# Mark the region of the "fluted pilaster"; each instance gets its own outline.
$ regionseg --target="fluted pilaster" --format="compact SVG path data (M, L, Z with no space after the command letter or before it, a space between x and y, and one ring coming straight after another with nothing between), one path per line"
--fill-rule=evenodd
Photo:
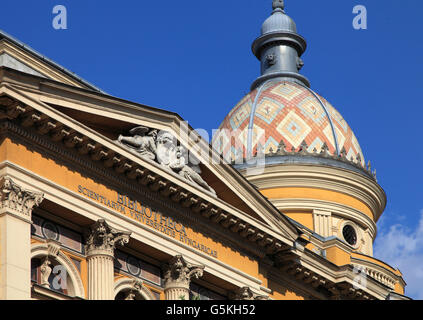
M3 177L0 190L0 296L0 300L23 300L31 298L30 288L31 278L30 280L31 242L31 233L30 229L32 216L32 210L42 202L44 195L41 193L24 189L8 177ZM44 266L47 274L49 271L48 261Z

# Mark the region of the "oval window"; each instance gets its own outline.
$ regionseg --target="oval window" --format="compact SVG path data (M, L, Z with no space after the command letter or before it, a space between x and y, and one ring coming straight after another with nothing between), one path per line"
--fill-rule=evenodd
M355 229L350 225L346 225L343 229L343 235L346 242L352 246L356 245L357 241L357 235Z

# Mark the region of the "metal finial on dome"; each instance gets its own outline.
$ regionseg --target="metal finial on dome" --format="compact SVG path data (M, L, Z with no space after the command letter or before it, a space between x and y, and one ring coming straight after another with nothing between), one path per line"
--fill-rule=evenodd
M299 73L304 63L300 58L305 51L307 46L306 40L298 34L295 22L284 12L285 4L285 0L273 0L273 13L263 22L261 30L261 35L253 42L252 51L261 63L261 76L254 81L251 87L252 91L270 79L279 79L279 80L296 82L309 88L310 84L306 77Z
M273 10L274 10L278 8L282 9L283 11L285 7L285 5L284 0L273 0Z

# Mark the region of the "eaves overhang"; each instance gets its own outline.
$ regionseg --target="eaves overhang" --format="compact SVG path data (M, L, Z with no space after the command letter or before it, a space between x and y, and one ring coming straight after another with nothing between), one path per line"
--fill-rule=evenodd
M91 90L105 94L105 92L87 81L83 79L76 74L50 59L38 52L9 34L2 30L0 30L0 41L2 40L7 41L11 43L40 60L46 63L55 69L60 71L85 86Z

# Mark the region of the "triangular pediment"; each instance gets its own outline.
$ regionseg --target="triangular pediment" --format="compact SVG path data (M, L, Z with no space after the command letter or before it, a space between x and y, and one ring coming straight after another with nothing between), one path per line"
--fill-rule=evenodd
M13 69L22 72L33 75L46 78L46 76L34 69L30 67L30 66L16 58L12 55L6 52L4 52L0 54L0 67L5 67Z
M48 79L84 89L94 90L100 92L101 90L79 77L75 74L39 53L0 29L0 67L6 67L24 73Z
M210 214L218 215L215 222L228 217L227 212L231 213L228 224L243 221L243 226L254 226L243 231L247 237L252 238L248 233L252 232L260 240L264 232L282 240L286 244L291 245L299 236L299 230L243 177L229 165L222 162L217 164L210 161L210 156L220 158L205 141L189 127L187 137L181 134L180 129L185 123L178 115L170 112L133 103L106 95L85 90L45 79L39 78L38 91L34 91L34 77L30 79L32 87L25 91L25 77L19 74L20 85L18 89L6 81L2 81L0 96L7 96L29 107L20 118L32 117L29 121L41 121L50 118L61 125L83 143L90 143L102 150L107 150L106 154L113 154L111 161L116 158L127 166L139 166L169 181L186 190L185 194L193 195L190 199L199 211L205 202L208 207L211 202L214 211ZM194 181L183 177L153 161L143 158L117 142L119 135L129 135L130 130L138 126L169 132L188 150L196 149L195 156L200 161L201 177L216 193L215 195ZM11 79L16 71L3 70L4 79ZM206 160L205 153L209 155Z

